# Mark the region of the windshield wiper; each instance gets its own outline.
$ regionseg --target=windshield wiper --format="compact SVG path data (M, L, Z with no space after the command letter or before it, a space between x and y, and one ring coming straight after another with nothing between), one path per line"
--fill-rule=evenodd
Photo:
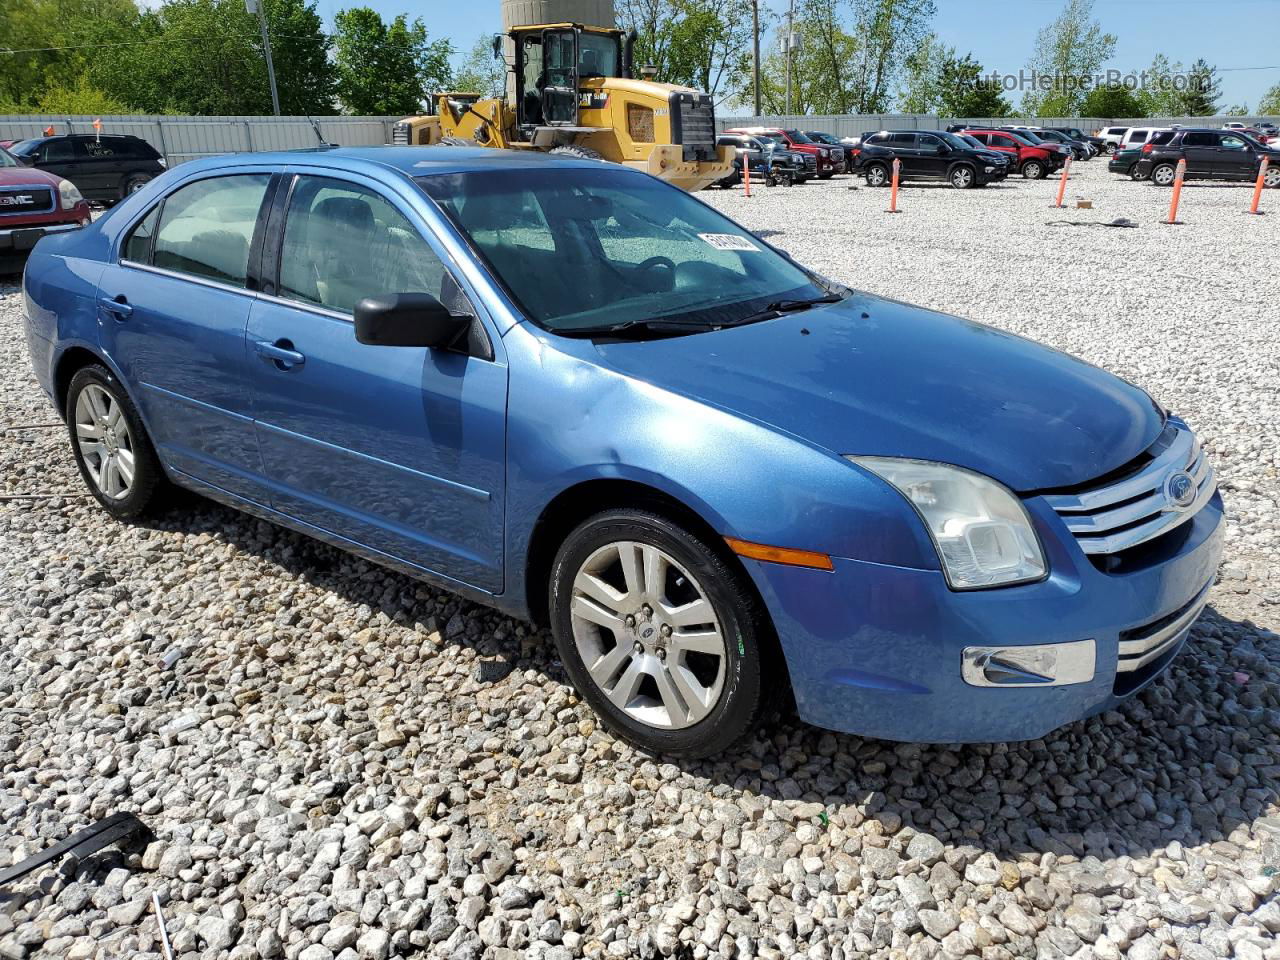
M734 321L732 325L748 324L776 318L785 314L799 312L821 304L841 302L845 297L835 293L819 297L800 299L788 299L776 301L769 304L761 311L746 316Z
M635 334L649 334L657 337L682 335L719 329L725 325L696 321L677 321L657 319L637 319L610 325L602 325L571 329L561 329L556 331L562 335L574 337L624 337Z

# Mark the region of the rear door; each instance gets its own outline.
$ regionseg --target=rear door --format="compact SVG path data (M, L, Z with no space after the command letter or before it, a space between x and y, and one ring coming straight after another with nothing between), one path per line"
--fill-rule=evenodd
M275 509L374 553L495 593L502 588L507 370L499 339L479 316L478 300L459 278L429 224L403 197L383 184L345 171L304 170L280 193L272 215L262 297L253 306L247 337L257 432ZM417 347L372 346L356 342L353 305L368 295L429 292L457 314L477 318L487 350L468 354Z
M91 194L88 157L81 142L76 137L62 137L47 141L41 146L38 156L37 164L40 168L72 182L87 196Z
M542 91L542 106L545 123L549 125L576 125L578 120L577 33L573 30L544 30L542 34L545 84Z
M920 177L926 175L921 166L916 134L912 133L899 132L890 134L885 145L892 151L895 157L901 161L901 176L907 176Z
M1182 136L1181 147L1187 166L1187 175L1193 177L1209 177L1215 175L1219 165L1220 144L1218 134L1213 132L1189 131Z
M82 141L86 153L85 178L90 190L103 199L119 199L121 195L121 186L124 174L130 162L127 146L122 142L123 138L109 136L100 138L86 137Z
M257 285L250 268L251 254L261 243L264 204L274 183L269 168L248 168L190 180L169 193L129 227L116 257L104 270L99 287L99 322L103 348L131 384L153 440L167 465L210 486L265 504L266 500L261 461L253 426L244 332Z

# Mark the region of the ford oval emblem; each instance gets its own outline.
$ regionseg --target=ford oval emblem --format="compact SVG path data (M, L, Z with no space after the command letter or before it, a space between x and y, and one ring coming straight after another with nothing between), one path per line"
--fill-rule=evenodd
M1166 499L1171 507L1178 510L1184 510L1190 507L1196 499L1198 492L1197 484L1192 476L1185 471L1175 471L1168 475L1164 483L1164 491Z

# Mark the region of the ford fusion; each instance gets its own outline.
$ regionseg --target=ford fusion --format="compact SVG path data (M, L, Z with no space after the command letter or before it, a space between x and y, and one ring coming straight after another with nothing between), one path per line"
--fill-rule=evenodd
M109 514L128 520L155 506L168 484L184 487L551 628L570 680L616 734L650 751L689 756L716 754L753 729L784 696L814 725L883 738L920 741L1000 741L1033 738L1118 704L1169 666L1201 610L1220 559L1223 510L1212 468L1189 426L1136 387L1084 362L990 327L848 289L815 274L690 195L639 172L586 160L451 146L254 154L195 161L163 174L84 230L40 240L24 275L28 347L37 376L68 425L71 451L90 492Z

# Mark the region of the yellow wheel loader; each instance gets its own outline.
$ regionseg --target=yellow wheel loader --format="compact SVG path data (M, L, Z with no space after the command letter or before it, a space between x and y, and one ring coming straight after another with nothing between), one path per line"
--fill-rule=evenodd
M435 114L405 118L394 126L392 143L407 145L448 144L538 150L620 163L640 169L687 190L696 191L732 174L732 148L717 148L712 97L691 88L632 78L632 39L621 30L566 23L516 27L494 38L494 55L504 59L504 39L515 45L507 97L485 97L477 93L448 92L435 95Z

